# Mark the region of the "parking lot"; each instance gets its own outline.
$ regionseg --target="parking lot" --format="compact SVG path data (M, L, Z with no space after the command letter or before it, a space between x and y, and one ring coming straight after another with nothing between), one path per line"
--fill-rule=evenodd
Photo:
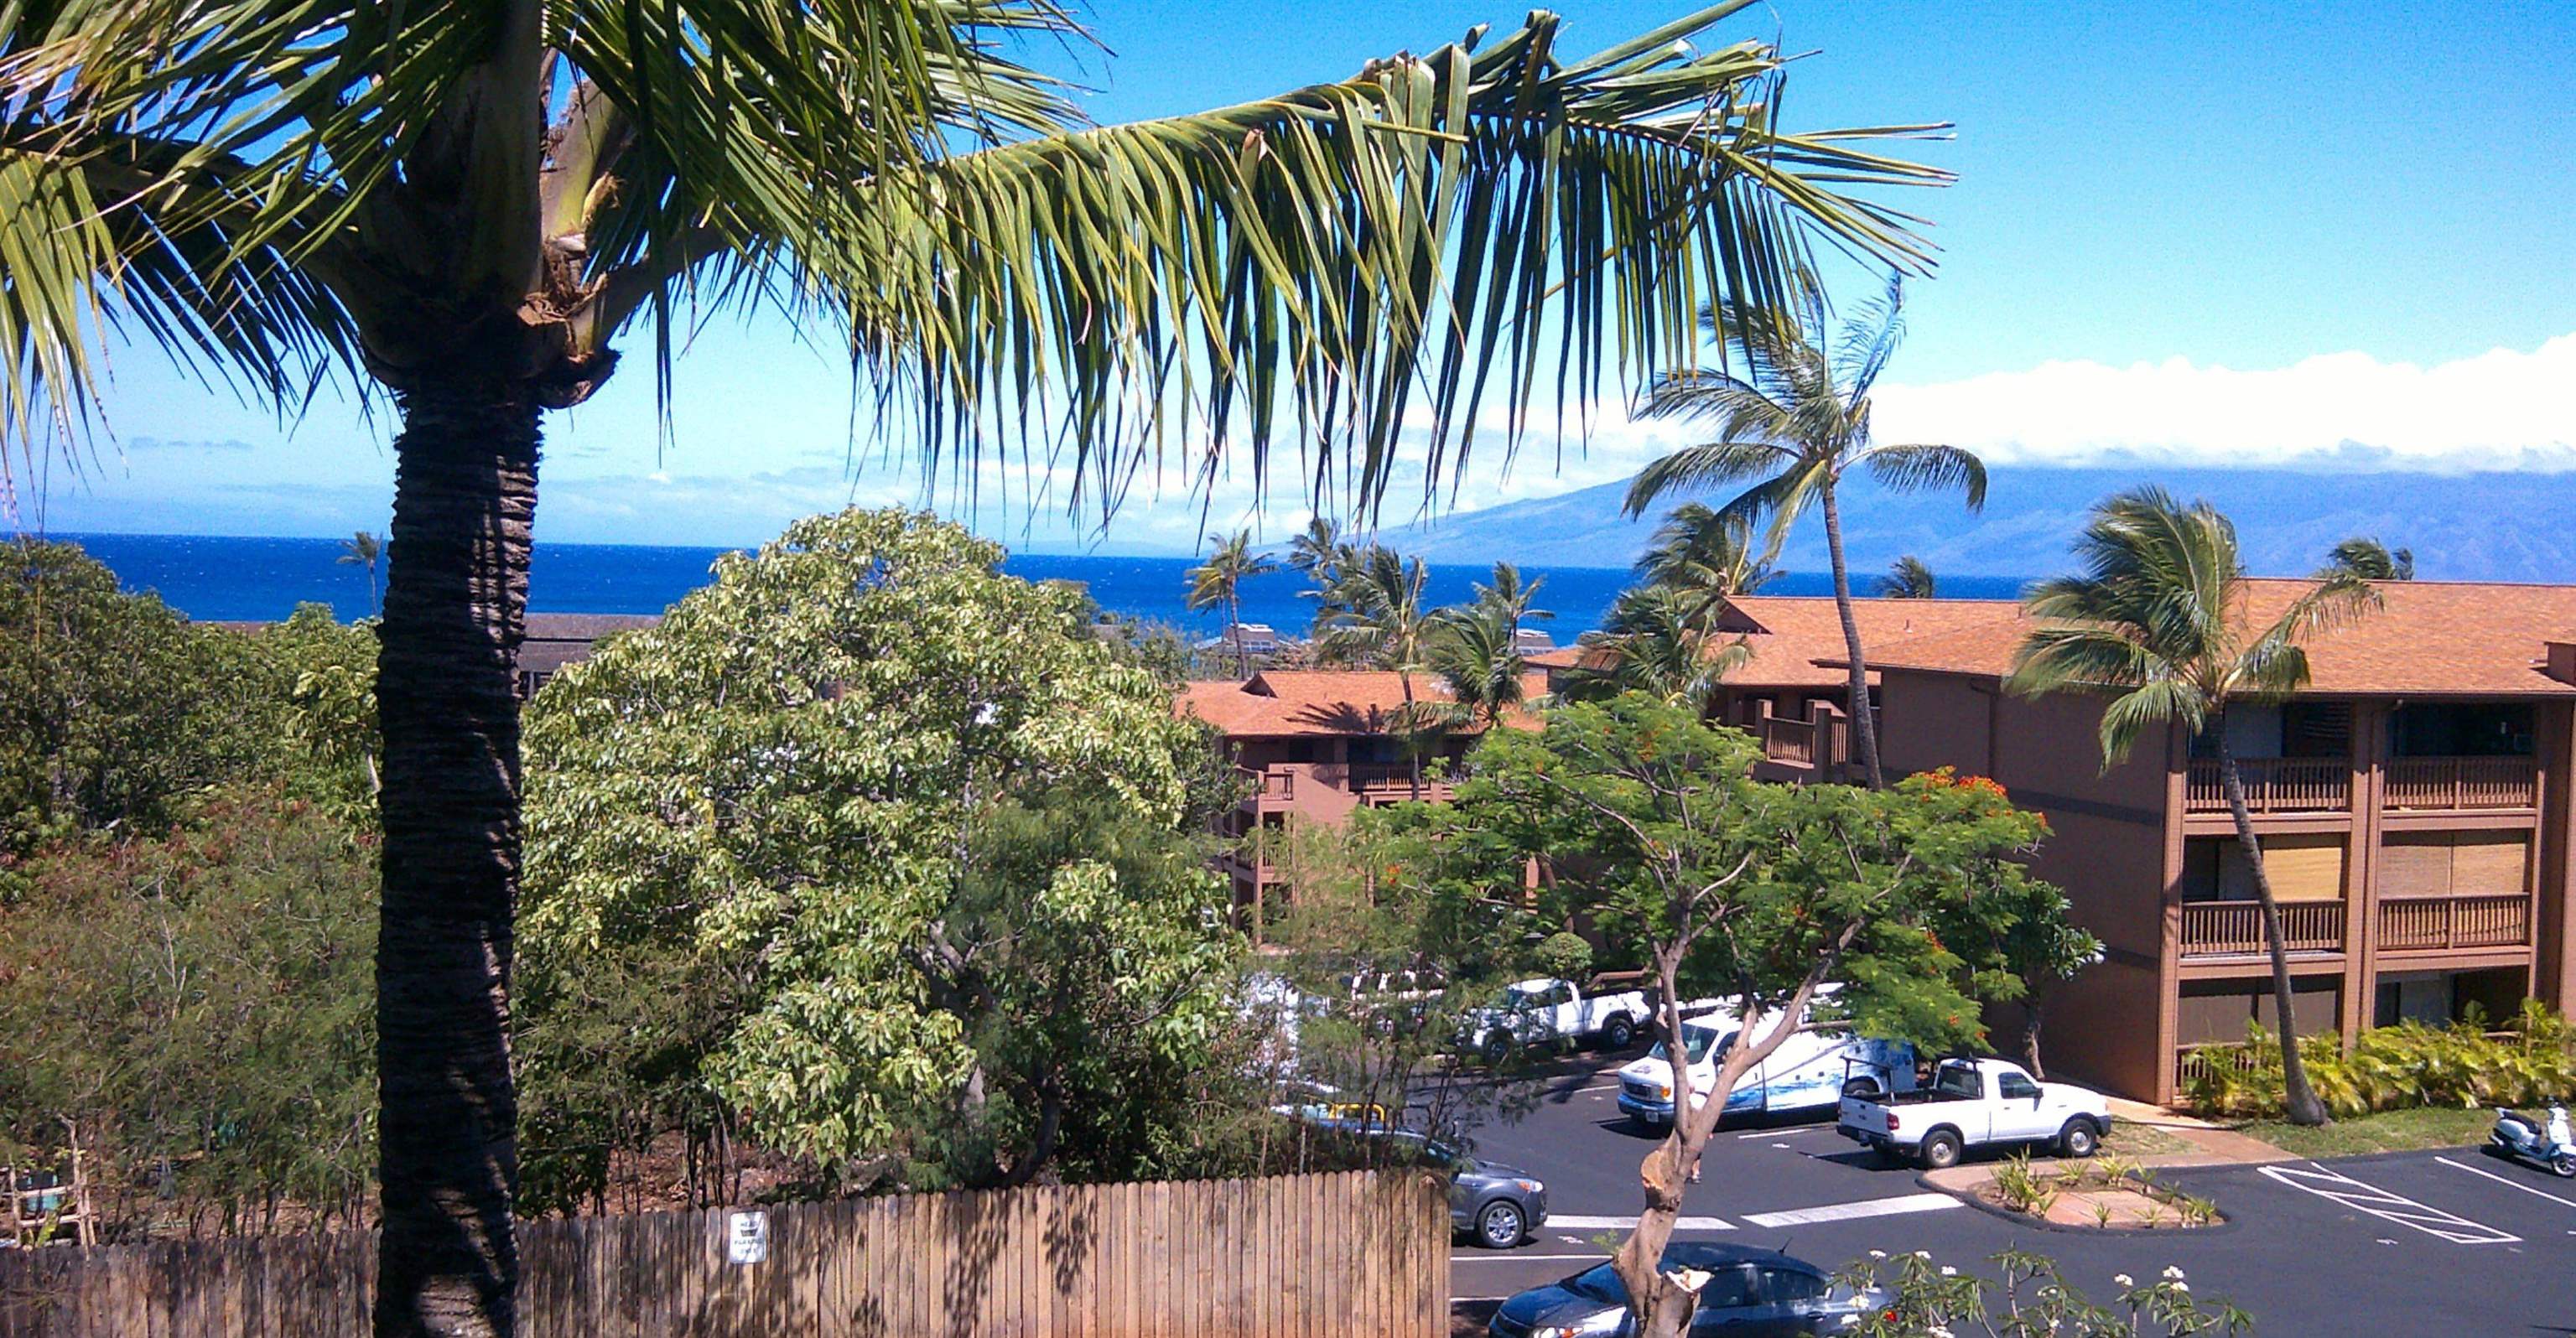
M1686 1201L1683 1235L1776 1247L1821 1265L1838 1266L1871 1250L1929 1250L1938 1260L1968 1266L2011 1246L2057 1257L2072 1284L2098 1299L2115 1291L2114 1274L2151 1278L2170 1264L2185 1269L2199 1294L2229 1297L2256 1315L2260 1334L2403 1335L2576 1334L2576 1184L2469 1149L2310 1162L2168 1170L2163 1178L2216 1202L2231 1220L2220 1228L2140 1234L2038 1229L2003 1219L1922 1185L1914 1168L1886 1163L1834 1133L1829 1115L1813 1120L1722 1128ZM1628 1123L1615 1107L1615 1064L1605 1060L1564 1064L1522 1081L1537 1103L1523 1115L1486 1120L1472 1133L1478 1155L1532 1172L1548 1184L1550 1220L1531 1243L1511 1252L1456 1248L1452 1291L1463 1303L1503 1297L1590 1266L1631 1226L1638 1203L1637 1166L1654 1136Z

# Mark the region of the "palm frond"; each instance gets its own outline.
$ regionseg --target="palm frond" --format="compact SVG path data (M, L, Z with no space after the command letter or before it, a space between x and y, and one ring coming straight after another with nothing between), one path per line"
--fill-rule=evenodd
M1629 516L1639 515L1668 493L1727 484L1786 469L1797 461L1794 451L1764 441L1722 440L1675 450L1650 462L1632 481L1622 508Z
M1970 511L1981 511L1986 496L1987 474L1980 458L1963 448L1945 445L1909 444L1871 447L1864 457L1875 480L1892 491L1910 493L1929 491L1961 491Z

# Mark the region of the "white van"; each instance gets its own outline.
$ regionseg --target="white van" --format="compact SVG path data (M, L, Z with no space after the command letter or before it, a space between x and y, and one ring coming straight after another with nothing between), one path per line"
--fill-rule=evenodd
M1845 1027L1829 1023L1799 1031L1742 1078L1725 1100L1727 1114L1836 1109L1849 1083L1867 1081L1879 1095L1913 1091L1917 1061L1911 1044L1860 1037ZM1659 1042L1649 1054L1620 1070L1619 1110L1649 1126L1668 1126L1675 1116L1668 1048ZM1695 1107L1704 1105L1721 1055L1737 1040L1738 1024L1732 1014L1720 1013L1684 1023L1683 1032Z

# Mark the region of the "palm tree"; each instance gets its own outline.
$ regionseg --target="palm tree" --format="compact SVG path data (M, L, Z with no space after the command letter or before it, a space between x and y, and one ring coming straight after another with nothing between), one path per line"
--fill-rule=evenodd
M381 543L371 531L359 530L343 546L343 550L336 560L339 565L364 566L369 581L372 611L381 615L381 598L377 581L377 569L381 554Z
M1740 347L1742 374L1706 369L1662 379L1647 398L1643 416L1715 421L1719 437L1660 457L1635 477L1625 503L1629 515L1640 514L1658 498L1680 489L1757 480L1718 511L1744 520L1770 515L1769 547L1776 552L1792 523L1812 505L1821 508L1837 606L1845 635L1850 706L1862 766L1871 788L1884 787L1861 638L1854 618L1838 500L1839 486L1852 468L1864 465L1883 486L1901 492L1959 488L1972 511L1982 509L1987 477L1979 459L1960 447L1926 444L1877 444L1871 439L1871 389L1902 336L1902 284L1892 282L1885 296L1847 325L1834 354L1818 346L1826 320L1812 303L1796 321L1732 306L1717 307L1706 321L1713 334Z
M1492 611L1511 632L1515 640L1524 623L1535 621L1552 621L1554 612L1534 607L1534 598L1546 582L1545 576L1525 579L1514 564L1498 560L1493 566L1490 583L1475 583L1472 609Z
M1604 652L1608 663L1577 670L1574 695L1589 696L1641 690L1669 704L1688 705L1705 717L1713 713L1725 676L1752 659L1750 645L1740 636L1728 642L1711 626L1710 602L1696 591L1652 583L1622 591L1604 617L1603 627L1583 637L1583 644Z
M1202 564L1187 571L1189 586L1186 603L1191 611L1221 607L1227 612L1226 644L1233 658L1238 676L1248 672L1248 659L1242 647L1239 588L1244 580L1279 570L1279 564L1269 556L1250 551L1251 534L1247 527L1216 547Z
M1454 729L1489 729L1526 700L1527 661L1517 644L1518 621L1507 601L1480 600L1471 605L1441 610L1426 649L1426 667L1439 676L1451 694L1449 703L1424 703L1420 709L1426 723Z
M1683 503L1671 511L1633 567L1634 574L1648 583L1672 587L1704 598L1712 605L1739 594L1754 594L1777 577L1771 551L1757 553L1752 542L1750 521L1744 516L1722 514L1697 501Z
M1906 599L1930 599L1935 597L1937 585L1935 576L1927 564L1911 554L1898 557L1891 565L1890 571L1877 582L1876 593L1883 598Z
M1310 639L1320 652L1323 631L1336 607L1333 592L1343 573L1357 562L1361 548L1346 538L1336 522L1319 515L1311 517L1305 530L1291 540L1286 564L1309 582L1299 597L1317 601L1317 610L1310 626Z
M2415 564L2411 549L2401 548L2390 550L2374 537L2358 536L2339 543L2330 551L2328 565L2319 572L2321 578L2337 572L2372 581L2411 581L2415 579Z
M2295 1035L2292 992L2279 915L2225 723L2232 704L2281 699L2308 683L2305 641L2360 617L2380 602L2376 588L2358 576L2331 568L2266 622L2251 605L2235 529L2204 500L2185 507L2161 489L2147 486L2101 502L2075 548L2085 573L2042 582L2026 599L2027 613L2042 622L2017 649L2009 690L2029 694L2066 690L2119 692L2104 708L2099 735L2105 770L2125 758L2149 730L2177 726L2214 749L2240 846L2250 869L2269 949L2274 997L2282 1029L2287 1116L2294 1124L2322 1125L2328 1114L2309 1085Z
M1414 794L1419 798L1421 779L1420 734L1432 720L1417 701L1413 676L1427 668L1427 653L1439 623L1437 612L1423 605L1427 571L1419 558L1404 558L1383 545L1372 544L1363 550L1332 588L1333 609L1319 639L1324 650L1336 657L1365 660L1398 673L1403 705L1395 729L1405 737Z
M80 441L94 417L108 330L142 331L189 370L298 407L326 375L389 394L400 427L377 697L385 752L379 992L380 1332L509 1332L515 1322L516 1103L506 1038L521 785L513 663L522 634L542 416L586 401L616 370L618 337L642 320L663 391L679 332L716 308L775 299L841 330L926 464L967 470L1035 440L1069 443L1067 505L1109 508L1182 422L1211 468L1239 445L1259 478L1281 431L1315 442L1316 487L1346 468L1357 505L1380 501L1412 412L1428 413L1426 481L1459 462L1489 386L1518 424L1541 394L1588 397L1688 356L1692 286L1658 281L1680 263L1723 279L1727 301L1776 306L1817 237L1920 272L1925 249L1900 216L1851 192L1948 178L1875 151L1886 130L1790 135L1775 122L1778 50L1704 35L1750 0L1729 0L1580 60L1558 52L1559 19L1370 64L1355 77L1206 113L1093 129L1057 82L1008 55L1084 35L1056 0L681 0L385 6L321 0L190 0L189 4L17 5L0 18L0 327L0 432L31 471L37 441ZM1524 354L1533 332L1554 323L1634 333L1560 382Z

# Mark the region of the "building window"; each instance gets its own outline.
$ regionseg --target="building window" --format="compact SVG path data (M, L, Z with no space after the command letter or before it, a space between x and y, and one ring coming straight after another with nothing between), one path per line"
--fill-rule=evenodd
M2268 981L2182 981L2177 1011L2177 1045L2243 1042L2246 1038L2248 1023L2258 1023L2266 1030L2278 1034L2278 1012ZM2340 980L2332 976L2307 976L2293 980L2293 1007L2297 1030L2303 1035L2334 1031L2340 1024Z
M2284 834L2264 837L2265 870L2277 901L2341 900L2345 891L2345 841L2340 834ZM2238 841L2230 837L2194 837L2186 840L2181 881L2181 897L2186 901L2250 901L2256 897L2250 866Z
M2397 757L2487 756L2531 756L2536 752L2532 710L2528 704L2492 703L2428 703L2403 705L2393 714L2392 749Z

